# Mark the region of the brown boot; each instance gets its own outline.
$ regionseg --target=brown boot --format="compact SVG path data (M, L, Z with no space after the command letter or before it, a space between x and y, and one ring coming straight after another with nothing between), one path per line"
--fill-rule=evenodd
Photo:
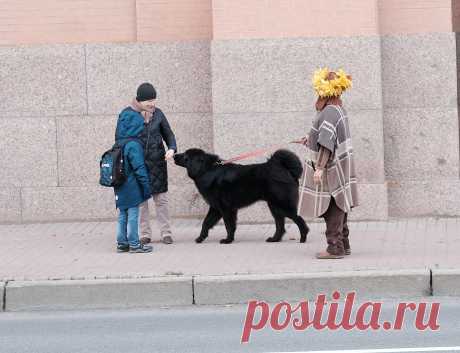
M344 238L343 241L345 255L351 255L351 251L350 244L348 238Z
M327 247L326 251L322 252L316 254L316 258L319 259L339 259L344 258L345 253L344 249L344 245L342 241L340 240L334 243L330 242Z
M347 222L348 220L348 214L346 213L344 217L344 222L342 234L342 240L344 247L345 255L351 255L351 249L349 239L349 230Z
M340 259L344 258L344 255L335 255L330 253L326 251L318 253L316 255L317 260L318 259Z

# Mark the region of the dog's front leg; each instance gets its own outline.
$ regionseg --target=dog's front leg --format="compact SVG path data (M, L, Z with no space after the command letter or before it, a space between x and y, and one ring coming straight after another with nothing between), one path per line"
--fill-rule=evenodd
M233 210L235 211L224 212L223 214L223 218L225 225L227 233L227 238L221 239L220 242L222 244L229 244L233 242L234 240L234 235L236 230L237 214L237 210Z
M215 226L222 217L222 216L219 211L211 207L210 208L203 222L201 232L199 237L195 239L195 243L200 243L204 241L208 236L209 232L210 229Z

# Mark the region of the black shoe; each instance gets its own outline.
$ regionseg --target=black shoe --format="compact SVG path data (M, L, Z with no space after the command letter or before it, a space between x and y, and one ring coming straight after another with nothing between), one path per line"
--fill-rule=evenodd
M152 246L142 245L142 243L139 247L133 248L131 247L129 250L130 253L149 253L153 251L153 247Z
M140 239L140 243L143 245L147 244L151 242L151 238L149 237L141 237Z
M165 235L162 239L162 242L165 244L173 244L173 240L172 236L168 234L169 235Z
M128 252L129 250L129 245L117 245L117 252L120 253Z

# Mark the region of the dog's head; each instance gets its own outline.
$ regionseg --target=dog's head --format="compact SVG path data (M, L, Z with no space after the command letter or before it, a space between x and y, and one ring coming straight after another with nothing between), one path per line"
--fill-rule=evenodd
M174 156L174 161L176 165L186 168L189 177L194 179L202 175L212 167L218 162L221 161L217 155L207 153L200 149L187 149L184 153L176 154Z

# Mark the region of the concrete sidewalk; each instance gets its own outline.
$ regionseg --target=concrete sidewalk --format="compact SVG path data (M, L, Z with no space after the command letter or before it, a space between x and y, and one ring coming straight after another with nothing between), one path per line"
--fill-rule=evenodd
M22 310L46 308L105 307L115 305L128 305L223 304L243 302L251 298L270 300L293 299L311 296L318 292L337 289L343 291L356 289L370 295L386 294L395 296L436 294L449 295L460 295L460 218L440 219L421 218L392 220L385 222L350 222L352 255L341 260L315 260L314 253L325 248L324 223L312 223L307 243L300 244L296 226L289 223L283 243L266 243L265 239L274 233L274 224L238 225L235 243L228 245L219 244L219 240L225 236L225 227L220 224L213 229L205 244L195 244L193 239L199 235L201 220L175 220L173 228L175 242L172 246L154 242L154 252L150 254L119 254L115 252L115 222L104 222L1 225L0 272L0 289L6 287L3 306L5 310ZM133 292L138 293L132 303L127 303Z

